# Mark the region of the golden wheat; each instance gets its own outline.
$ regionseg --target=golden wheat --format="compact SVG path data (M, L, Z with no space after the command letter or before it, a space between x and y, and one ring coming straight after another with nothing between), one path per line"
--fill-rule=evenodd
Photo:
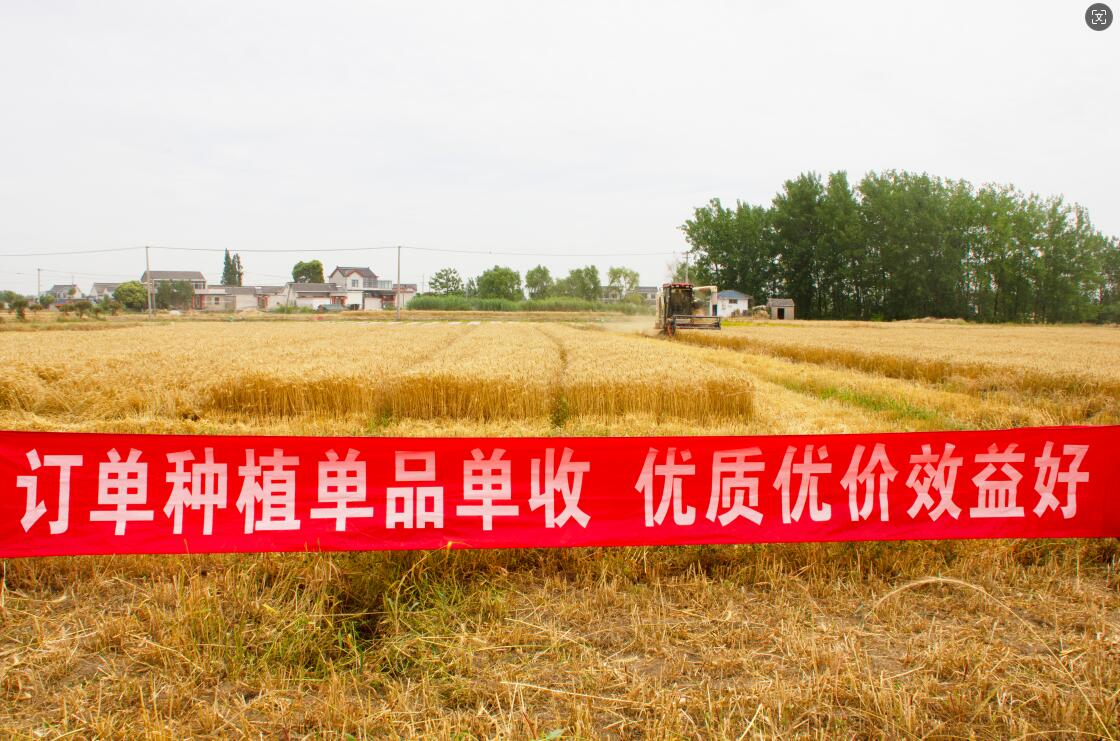
M1104 737L1120 735L1120 551L1114 541L829 544L393 554L291 554L46 559L4 562L0 589L0 735L7 737L571 737ZM938 345L924 327L798 323L684 336L683 343L590 328L560 324L374 324L298 317L280 322L187 321L163 324L100 325L105 331L0 332L0 428L165 433L434 436L836 433L1045 423L1067 419L1083 379L1060 381L1080 368L1100 394L1120 366L1112 329L1076 329L1034 333L1023 328L944 327ZM979 344L1020 349L993 352L982 370L971 370Z

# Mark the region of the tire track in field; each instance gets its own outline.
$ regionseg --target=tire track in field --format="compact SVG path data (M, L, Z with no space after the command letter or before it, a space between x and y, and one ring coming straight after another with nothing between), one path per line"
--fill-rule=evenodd
M559 338L539 326L534 326L535 330L544 336L555 345L559 362L557 370L551 386L550 423L554 429L561 430L567 422L570 416L570 406L564 391L564 383L568 370L568 356L567 349Z

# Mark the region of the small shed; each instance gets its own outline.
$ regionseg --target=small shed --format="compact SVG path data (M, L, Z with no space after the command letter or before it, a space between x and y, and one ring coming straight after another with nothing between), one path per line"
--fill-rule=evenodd
M795 318L795 305L793 300L789 298L772 298L768 300L766 305L771 319L786 320L791 320Z
M750 306L750 297L736 290L722 290L717 293L714 302L714 311L715 315L722 317L740 316L749 314Z

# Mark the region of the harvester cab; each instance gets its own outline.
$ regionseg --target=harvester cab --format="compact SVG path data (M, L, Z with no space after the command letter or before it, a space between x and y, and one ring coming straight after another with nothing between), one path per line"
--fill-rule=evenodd
M712 302L717 292L716 286L707 286L695 287L689 283L665 283L657 294L657 315L656 328L662 333L673 337L677 330L705 329L714 330L721 330L721 319L711 313ZM707 300L698 298L696 293L707 293Z

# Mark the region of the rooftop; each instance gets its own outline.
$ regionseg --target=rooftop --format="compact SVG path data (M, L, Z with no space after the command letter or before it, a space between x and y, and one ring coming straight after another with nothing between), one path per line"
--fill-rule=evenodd
M205 276L200 271L169 271L154 270L150 271L150 280L171 280L194 281L206 281ZM147 281L149 277L149 271L145 271L141 278L141 282Z
M294 293L321 293L340 292L339 287L332 283L288 283Z
M331 274L332 275L336 272L340 272L344 275L358 274L365 278L373 279L377 279L377 275L373 273L371 269L367 267L351 267L337 266Z

